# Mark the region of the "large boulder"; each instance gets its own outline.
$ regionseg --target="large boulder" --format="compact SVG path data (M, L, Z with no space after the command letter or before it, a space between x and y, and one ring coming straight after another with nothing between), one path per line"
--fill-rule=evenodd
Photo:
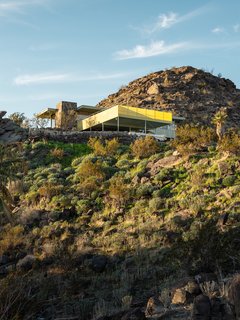
M211 304L210 300L207 296L200 294L202 295L199 295L194 299L192 311L192 316L191 320L210 320L211 318Z
M236 316L236 320L240 320L240 274L236 274L232 279L229 284L227 292L227 296L231 305L233 305Z
M104 271L108 262L108 261L107 257L103 255L98 255L100 256L95 256L92 258L90 266L93 271L100 273Z
M7 144L19 142L25 140L27 137L27 130L22 128L16 124L16 123L11 120L7 118L2 118L6 115L6 111L0 111L0 143L5 143Z

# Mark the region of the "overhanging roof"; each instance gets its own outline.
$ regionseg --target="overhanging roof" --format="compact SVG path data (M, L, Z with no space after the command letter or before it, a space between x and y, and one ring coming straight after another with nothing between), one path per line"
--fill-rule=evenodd
M57 111L57 109L53 108L47 108L38 113L36 115L37 118L48 119L54 118Z
M86 130L93 127L98 125L115 119L119 117L121 118L130 119L129 123L134 122L135 124L139 121L143 121L154 122L159 123L159 125L164 124L171 124L173 119L172 118L172 112L166 112L155 110L140 108L133 107L121 105L118 105L95 114L87 118L80 121L79 124L79 130Z

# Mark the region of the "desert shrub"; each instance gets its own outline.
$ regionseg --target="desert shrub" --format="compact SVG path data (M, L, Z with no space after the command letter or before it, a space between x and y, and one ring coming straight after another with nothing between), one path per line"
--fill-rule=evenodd
M200 126L194 126L187 124L183 126L179 126L177 129L176 135L176 139L172 141L172 145L180 154L185 155L189 155L193 154L198 151L201 151L205 149L211 145L216 141L216 138L214 130L212 128Z
M141 185L137 188L136 193L137 198L146 197L147 197L151 196L154 190L154 187L152 185L144 184L142 185Z
M155 181L158 182L164 182L162 181L166 180L170 178L170 170L166 168L164 168L160 170L159 173L156 174L154 178Z
M236 179L237 178L233 175L228 175L230 176L225 176L227 177L223 178L222 182L223 186L229 187L234 185L234 183Z
M78 191L79 191L85 195L89 197L93 192L98 190L100 188L101 184L97 177L96 176L92 176L90 177L89 177L79 184L78 183L77 190Z
M163 199L158 197L159 198L152 198L149 202L149 208L151 212L157 211L158 210L162 208L163 204L164 204Z
M123 159L119 160L116 164L116 168L117 167L121 169L126 169L126 170L130 168L131 165L129 160L125 159Z
M94 154L100 156L114 156L117 152L120 146L118 139L114 138L110 140L107 140L103 143L99 138L91 137L89 140L88 145L93 151Z
M134 167L131 171L131 177L133 177L137 175L139 177L143 177L146 171L146 168L148 161L147 159L144 159L142 160L138 163L136 167Z
M54 148L54 149L50 151L50 155L55 158L59 158L59 159L63 158L64 154L64 150L60 148L56 148L58 147Z
M39 194L40 196L45 198L49 200L50 199L54 196L59 195L61 194L64 188L64 186L62 185L57 185L47 182L47 183L39 188Z
M90 159L86 159L79 165L76 171L76 175L79 179L81 182L88 178L93 176L100 180L103 180L105 176L104 172L103 171L101 162L98 160L94 162Z
M159 192L159 196L162 197L170 197L172 190L172 183L170 183L160 189Z
M124 177L118 175L114 175L110 180L109 191L109 196L116 205L120 207L120 206L125 205L130 198L131 196L131 191Z
M0 255L4 254L7 250L11 250L15 248L23 243L24 239L23 235L24 229L23 227L18 225L18 226L11 227L10 225L6 225L3 231L1 231L0 242Z
M146 158L151 156L155 154L159 151L159 144L155 138L151 136L146 136L138 139L133 142L130 147L131 151L135 157L140 158Z
M76 210L78 214L82 214L87 212L90 206L90 202L87 200L82 200L84 199L80 200L79 200L76 205Z
M59 211L63 211L63 210L72 208L71 199L72 198L67 195L60 194L58 195L53 196L51 200L49 205L49 209Z
M233 154L238 155L240 154L240 135L237 133L233 131L232 132L226 133L219 142L217 147L218 151L223 152L228 152Z

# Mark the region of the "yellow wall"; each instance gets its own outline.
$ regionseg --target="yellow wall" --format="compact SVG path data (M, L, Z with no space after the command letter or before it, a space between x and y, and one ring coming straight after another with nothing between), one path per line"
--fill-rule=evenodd
M172 122L172 113L170 112L164 112L155 110L140 108L133 107L121 105L119 105L118 108L120 117L124 117L136 119L154 121L163 121Z

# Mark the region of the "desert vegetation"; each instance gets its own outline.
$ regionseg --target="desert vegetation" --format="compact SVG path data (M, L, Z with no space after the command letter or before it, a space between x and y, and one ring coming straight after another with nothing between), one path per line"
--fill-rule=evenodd
M115 139L107 141L92 138L88 144L71 144L48 141L25 142L20 148L16 146L1 146L0 193L1 205L0 214L1 222L0 245L0 319L120 319L135 306L146 306L149 298L161 292L163 305L168 312L176 291L176 283L184 279L214 275L215 287L208 279L203 281L199 290L210 298L217 285L223 292L223 279L237 273L240 267L239 245L240 217L240 164L239 157L240 137L237 131L225 132L219 140L214 129L186 125L178 129L177 139L172 142L159 143L153 137L139 138L131 146L121 144ZM238 295L238 287L231 287L231 300ZM149 306L148 314L155 308L153 299ZM227 300L226 293L217 294Z

